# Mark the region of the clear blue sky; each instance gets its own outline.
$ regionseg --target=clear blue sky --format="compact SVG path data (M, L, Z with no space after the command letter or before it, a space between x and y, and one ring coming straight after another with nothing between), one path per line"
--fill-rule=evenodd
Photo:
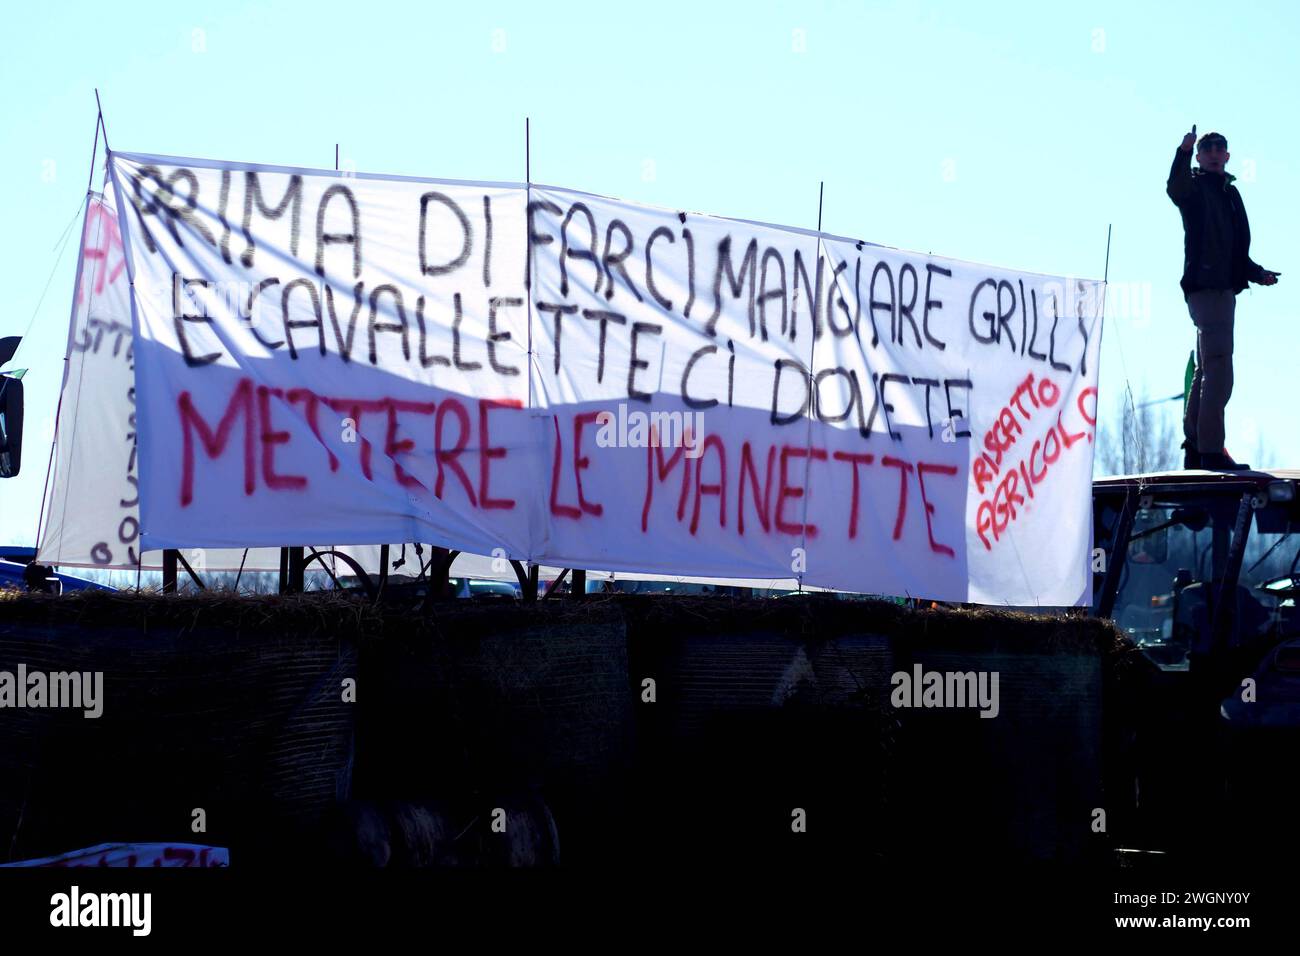
M1252 258L1284 275L1273 289L1253 288L1237 300L1236 388L1228 413L1229 449L1255 464L1300 466L1300 438L1284 383L1300 381L1300 243L1292 224L1300 220L1300 130L1290 98L1300 89L1300 14L1288 3L780 3L500 4L352 3L184 5L142 1L127 6L24 4L6 9L6 54L0 61L0 194L4 220L0 250L7 307L0 311L0 335L20 334L36 318L15 366L29 366L24 475L0 484L0 542L32 543L65 346L78 229L38 309L57 241L85 193L95 112L93 87L101 89L111 144L120 150L332 167L335 145L358 170L472 179L523 179L525 115L532 118L532 179L650 203L794 225L816 226L818 182L825 180L825 230L906 248L1048 273L1101 276L1108 222L1115 224L1109 278L1150 292L1148 315L1107 316L1102 359L1103 407L1112 411L1125 382L1153 397L1178 393L1194 332L1179 289L1182 229L1162 186L1174 151L1189 126L1225 132L1253 227Z

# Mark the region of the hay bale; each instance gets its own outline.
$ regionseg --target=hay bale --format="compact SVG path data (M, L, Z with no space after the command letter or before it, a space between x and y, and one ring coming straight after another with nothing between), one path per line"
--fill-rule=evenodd
M424 617L335 594L259 597L90 595L0 597L0 666L106 671L106 715L97 722L54 711L0 711L0 840L16 832L15 858L110 840L190 839L189 809L209 809L208 841L232 846L232 862L283 857L287 841L323 855L326 811L355 796L334 856L368 865L543 864L554 861L563 832L567 861L580 867L637 858L826 863L842 857L893 865L917 854L1080 861L1105 845L1089 830L1091 808L1105 805L1110 778L1123 779L1120 740L1148 671L1140 654L1104 621L979 610L912 610L889 603L822 598L759 600L621 595L530 605L446 602ZM972 711L897 709L890 703L891 675L919 664L925 670L998 671L1001 713L990 721ZM524 794L518 845L471 832L476 849L448 846L448 833L488 817L502 794ZM357 704L340 703L342 677L357 677ZM656 680L656 702L640 700L645 678ZM808 814L806 834L790 826L796 808Z
M371 641L362 651L359 682L362 694L355 789L359 798L379 800L440 800L453 803L465 820L490 814L492 793L535 792L543 796L561 833L569 824L592 836L592 846L609 841L596 821L620 806L623 774L632 758L633 726L627 679L625 630L621 613L613 607L570 602L545 602L529 606L452 602L438 605L431 620ZM578 859L586 851L578 837Z
M1091 809L1106 806L1103 744L1111 738L1103 701L1117 694L1135 667L1132 647L1108 623L1071 616L1039 616L989 610L911 610L891 603L810 597L777 601L681 599L668 602L626 599L633 684L646 674L658 682L659 706L638 708L643 780L652 804L672 811L656 833L688 853L701 845L723 857L832 858L840 852L861 859L904 861L921 853L991 859L1078 861L1106 852L1106 839L1091 832ZM998 672L1001 711L997 719L981 719L976 710L894 708L891 676L920 664L925 671ZM791 815L796 808L807 812L808 830L792 837Z
M94 720L66 710L0 709L0 833L0 859L31 857L107 840L193 840L192 810L206 811L206 841L229 847L236 866L263 852L271 856L317 825L326 809L349 790L354 711L341 701L341 679L354 675L355 651L320 609L292 602L272 610L266 603L216 596L183 599L105 594L81 599L32 596L0 602L0 670L99 671L104 674L103 715Z

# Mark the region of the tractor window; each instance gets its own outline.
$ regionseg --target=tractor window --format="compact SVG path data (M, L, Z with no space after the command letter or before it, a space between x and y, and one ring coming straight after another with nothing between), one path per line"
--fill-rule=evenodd
M1163 669L1186 669L1189 653L1196 653L1197 634L1209 634L1208 598L1213 592L1216 521L1221 523L1220 538L1230 530L1230 521L1207 506L1155 502L1135 514L1115 602L1114 617L1117 625Z
M1100 616L1106 570L1113 553L1114 542L1124 507L1124 496L1119 494L1094 496L1092 552L1090 560L1093 577L1093 594L1092 615Z
M1300 633L1300 618L1297 611L1297 599L1300 595L1300 533L1300 524L1293 519L1282 504L1272 504L1256 511L1252 530L1245 549L1239 583L1253 600L1249 610L1253 612L1247 628L1248 636L1273 639L1292 637Z

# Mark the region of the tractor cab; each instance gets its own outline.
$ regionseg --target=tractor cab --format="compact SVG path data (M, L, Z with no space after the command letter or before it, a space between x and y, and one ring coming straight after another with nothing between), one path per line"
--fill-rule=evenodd
M1185 672L1212 667L1234 670L1256 663L1266 651L1300 636L1300 533L1299 471L1233 472L1184 471L1100 479L1094 483L1094 549L1102 560L1094 561L1094 615L1110 618L1164 671Z
M1108 478L1094 481L1094 614L1112 619L1151 663L1122 761L1132 785L1119 837L1126 845L1201 856L1249 853L1282 856L1300 850L1289 824L1290 809L1299 798L1292 770L1300 744L1300 542L1300 470L1230 472L1187 471Z

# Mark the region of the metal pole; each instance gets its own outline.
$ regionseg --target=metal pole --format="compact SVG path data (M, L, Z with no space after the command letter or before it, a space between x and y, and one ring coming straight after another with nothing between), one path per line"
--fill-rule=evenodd
M178 559L178 551L174 549L165 549L163 553L163 593L172 594L177 593Z
M103 133L105 141L106 150L111 152L111 148L108 141L106 125L103 119L103 112L98 89L95 87L95 94L99 116L99 122L103 129Z
M97 115L88 182L86 202L86 211L83 217L83 226L78 242L79 253L75 284L75 290L80 291L82 280L83 249L86 239L87 225L89 221L89 198L93 188L93 180L99 135L103 125L102 110L99 106L98 92L96 89ZM38 517L35 542L39 550L44 519L44 511L52 473L54 454L58 436L58 424L61 414L63 394L61 389L56 406L54 433L47 462L47 467ZM76 292L74 292L72 311L75 317L76 307ZM0 398L8 380L0 385ZM68 355L65 351L65 366L69 359ZM107 150L107 137L104 129L104 134Z
M305 547L291 547L286 549L288 558L288 592L297 594L305 591Z
M206 590L206 587L199 576L178 549L175 554L180 566L183 567L193 582L199 590Z
M570 569L561 569L559 574L550 582L545 590L541 595L542 599L550 598L552 594L557 593L559 589L570 572Z
M819 195L817 225L818 261L818 282L820 285L822 245L821 234L823 217L824 181L819 181ZM808 495L805 491L803 499L800 552L806 557ZM806 457L805 465L804 486L807 489L810 475L811 451ZM811 449L812 437L812 417L810 413L806 435L806 448ZM810 361L809 365L810 375L809 388L814 387L811 378L815 353L812 349L812 340L810 336ZM803 571L797 576L797 590L801 595Z
M433 547L430 564L430 573L429 586L430 592L437 599L443 599L446 595L449 583L449 571L451 562L449 549L440 547Z
M527 390L527 407L531 415L534 406L533 401L534 353L533 339L534 305L533 287L535 283L535 276L533 280L526 283L527 309L527 355L528 367ZM529 219L531 203L530 140L530 117L525 118L525 190L526 212L525 223ZM524 248L527 259L527 270L530 277L533 263L529 236L525 236Z
M376 590L376 597L382 595L384 589L388 578L390 553L390 545L384 544L380 546L380 565L378 575L378 582Z
M1108 282L1109 257L1113 224L1108 224L1107 240L1104 271L1103 282Z
M94 143L92 147L92 157L90 165L90 171L88 179L87 194L93 192L93 177L95 169L95 162L97 155L97 148L100 131L102 124L102 111L97 114Z
M1236 603L1235 595L1229 589L1235 587L1239 576L1254 510L1253 503L1253 492L1247 492L1241 499L1226 558L1224 571L1215 592L1211 633L1211 653L1217 653L1229 647L1230 628Z

